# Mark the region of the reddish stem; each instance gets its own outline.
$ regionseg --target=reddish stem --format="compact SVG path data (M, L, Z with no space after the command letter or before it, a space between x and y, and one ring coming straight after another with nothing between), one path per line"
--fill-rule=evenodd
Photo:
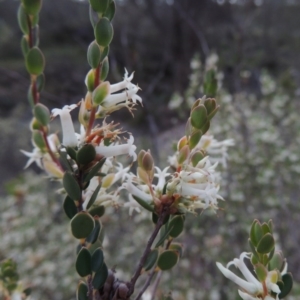
M39 94L37 90L36 78L33 78L32 81L32 92L34 104L40 103L39 102Z
M33 46L33 39L32 26L31 21L29 15L27 15L27 20L29 31L29 47L32 48Z
M86 136L89 136L92 130L94 123L96 115L97 108L93 107L90 113L90 117L89 122L87 129ZM101 82L100 77L102 64L98 64L100 65L96 68L95 73L94 86L94 90Z
M55 155L54 154L50 147L47 137L47 132L46 134L45 130L42 130L43 136L45 143L47 149L49 154L52 159L60 169L63 173L64 171L59 161Z

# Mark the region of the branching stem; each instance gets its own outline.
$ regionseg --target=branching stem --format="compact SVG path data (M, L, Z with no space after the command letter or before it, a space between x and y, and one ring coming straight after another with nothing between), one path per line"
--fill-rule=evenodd
M133 294L135 285L137 280L141 274L142 269L145 262L150 251L152 245L157 235L163 224L163 222L169 211L168 207L164 207L159 217L153 232L152 233L148 241L145 249L141 257L137 268L131 280L128 284L129 291L128 292L128 297L129 297Z

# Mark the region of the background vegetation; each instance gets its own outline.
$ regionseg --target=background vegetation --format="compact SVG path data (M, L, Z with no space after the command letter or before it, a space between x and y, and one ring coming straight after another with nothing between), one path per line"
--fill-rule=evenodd
M218 54L219 86L218 99L221 109L212 133L219 139L234 138L236 145L229 150L229 161L222 190L226 201L224 209L215 216L204 214L189 219L190 225L182 240L185 245L184 259L170 274L163 278L162 291L174 290L175 299L234 299L232 292L237 290L216 270L215 260L226 262L248 248L245 236L254 217L263 220L273 219L278 233L278 244L287 258L296 282L300 279L298 246L300 242L299 193L300 167L299 72L300 1L294 0L195 1L191 0L119 0L117 13L114 22L115 34L110 56L111 71L109 79L114 82L123 77L124 67L135 72L136 81L141 87L144 106L133 120L125 110L113 115L133 132L133 125L139 125L136 133L142 136L142 146L150 148L163 168L172 144L165 144L182 135L189 101L202 95L201 83L206 65L213 63L211 53ZM11 255L19 262L20 272L35 288L35 299L72 299L77 279L71 276L74 244L70 235L61 236L68 222L60 210L61 200L59 196L49 192L54 187L36 173L26 173L22 178L3 185L0 206L1 241L0 258ZM47 83L41 99L51 108L78 102L85 93L84 78L87 71L86 50L92 36L87 3L67 0L45 0L41 16L41 47L46 56L47 64L45 72ZM20 173L27 159L20 154L19 149L30 149L30 134L27 128L31 113L26 101L28 81L21 54L16 16L18 1L2 0L0 4L0 121L1 125L0 176L4 182ZM135 261L132 252L142 233L135 230L135 224L129 220L128 211L121 211L109 213L104 223L107 234L119 232L115 240L122 240L125 230L131 231L134 238L132 246L122 242L122 256L127 256L117 264L117 271L130 272L129 266ZM140 216L134 216L146 226L149 221ZM300 294L296 287L290 299L296 299ZM44 228L36 229L35 224L42 219ZM114 257L115 245L107 245ZM17 214L12 214L11 206L17 207ZM123 220L112 225L112 220Z

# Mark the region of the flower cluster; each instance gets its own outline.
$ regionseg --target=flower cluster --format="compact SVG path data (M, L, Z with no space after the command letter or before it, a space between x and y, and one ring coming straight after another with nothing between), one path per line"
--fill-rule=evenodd
M264 282L260 282L253 274L248 268L244 260L246 259L250 259L250 253L243 252L240 256L240 259L236 258L232 261L227 264L226 269L222 264L217 261L217 266L224 276L236 283L240 288L238 291L239 295L245 300L256 300L260 299L265 300L279 300L280 289L277 283L279 279L278 273L279 272L275 270L269 271ZM236 274L229 270L229 267L233 265L239 269L245 278L245 279L239 278ZM287 263L285 263L282 271L280 272L281 276L287 273Z

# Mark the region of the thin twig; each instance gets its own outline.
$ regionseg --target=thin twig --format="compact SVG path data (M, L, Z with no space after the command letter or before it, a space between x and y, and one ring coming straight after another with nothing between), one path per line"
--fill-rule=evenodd
M159 284L162 276L162 271L159 271L153 286L151 298L151 300L154 300L155 298L155 297L157 290Z
M155 266L149 275L147 280L135 299L135 300L139 300L149 286L156 272L156 266Z
M141 273L141 271L149 253L152 245L157 235L163 224L164 219L168 212L168 208L166 206L159 217L154 230L150 237L148 241L145 249L141 257L137 268L131 280L128 284L129 289L128 293L128 297L129 297L133 294L135 285L137 280L139 277Z
M155 297L157 290L159 284L162 276L162 271L159 271L158 275L154 283L152 291L151 300L154 300L155 298ZM165 250L167 250L170 246L173 240L174 239L169 239L166 245Z

